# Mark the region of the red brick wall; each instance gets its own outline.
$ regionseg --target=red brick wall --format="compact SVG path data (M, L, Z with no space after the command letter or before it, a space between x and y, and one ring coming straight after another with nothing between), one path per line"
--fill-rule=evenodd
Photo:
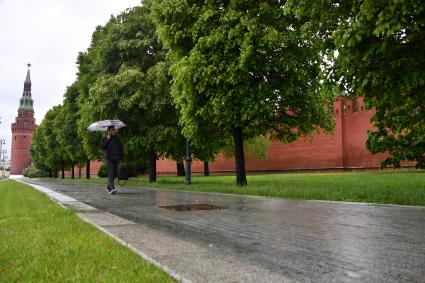
M97 175L99 168L103 163L103 161L95 160L94 160L90 162L90 172L92 176ZM81 176L84 177L85 177L86 173L86 169L85 162L81 169ZM79 169L77 164L74 168L74 173L76 178L78 178L78 175ZM68 177L71 176L71 170L67 170L64 175Z
M29 148L32 142L32 134L14 134L12 138L11 161L11 174L14 175L18 174L18 175L22 174L23 169L31 165L32 160L30 155ZM16 141L15 139L16 136Z
M367 137L367 131L373 127L370 123L370 118L373 114L373 110L366 110L362 98L358 98L358 111L353 111L353 101L349 100L345 100L340 97L334 102L334 115L336 124L334 132L330 134L322 132L316 133L310 138L302 138L290 144L286 144L276 141L273 142L268 151L268 158L264 161L254 160L247 157L246 164L247 171L275 171L298 170L319 170L360 168L379 167L381 161L385 158L386 154L381 154L373 155L366 149L365 144ZM227 159L220 155L215 162L210 163L210 170L212 173L216 172L235 171L234 159ZM175 162L171 160L158 160L157 167L159 173L176 174L176 169ZM199 173L203 172L203 163L198 161L194 161L192 169L193 173Z
M10 173L13 175L20 175L26 167L30 166L32 161L29 149L31 145L32 141L32 135L36 128L35 120L33 116L33 111L18 110L18 117L16 117L15 122L11 125L12 133L11 160L11 169Z
M358 106L358 111L355 112L354 101L348 100L345 102L346 106L344 118L344 125L343 138L345 141L345 146L344 150L345 156L345 167L352 168L361 167L359 168L379 166L381 161L388 155L386 154L379 154L373 155L366 149L367 131L373 128L370 122L370 118L374 114L374 110L366 110L363 99L362 97L357 100Z
M268 159L263 161L252 159L248 157L246 161L246 167L248 171L276 171L299 170L336 170L370 168L378 168L381 162L388 154L379 154L373 155L366 149L367 131L372 129L370 118L374 112L365 108L363 98L358 98L357 103L358 107L356 112L353 100L345 100L340 96L334 104L335 129L333 133L327 134L323 132L316 133L310 138L302 138L290 144L286 144L276 141L273 142L268 150ZM227 159L220 154L214 162L210 162L209 167L211 173L233 172L235 169L235 163L233 158ZM157 161L157 166L158 174L176 174L176 163L174 160L162 159ZM203 162L194 160L192 164L192 173L203 173ZM97 174L97 169L100 164L99 162L92 162L92 168L91 172L93 175ZM405 165L413 165L406 161Z

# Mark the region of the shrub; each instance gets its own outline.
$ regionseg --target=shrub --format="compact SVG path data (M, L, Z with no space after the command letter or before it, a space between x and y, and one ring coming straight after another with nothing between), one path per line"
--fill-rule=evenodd
M129 177L137 177L138 175L146 173L148 170L148 165L147 161L137 160L139 161L128 162L126 163L128 167L129 173Z
M40 170L33 166L32 166L25 168L23 171L23 175L26 177L30 178L47 177L49 176L49 173L46 171Z
M136 162L126 162L129 172L129 177L136 177L147 172L148 168L148 165L146 161L140 161L140 160ZM101 178L106 178L108 175L106 166L103 163L99 168L97 175Z
M104 178L108 176L107 167L103 164L99 167L98 174L97 172L98 177L103 178Z

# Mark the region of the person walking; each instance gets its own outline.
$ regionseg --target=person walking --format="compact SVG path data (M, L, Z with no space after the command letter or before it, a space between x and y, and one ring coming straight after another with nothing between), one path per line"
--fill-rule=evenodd
M99 147L103 150L104 154L104 163L107 168L108 176L108 184L107 189L110 194L115 194L117 190L116 189L114 183L115 178L117 174L119 162L124 161L124 149L122 144L120 140L117 135L117 130L114 125L107 128L107 137L102 138Z

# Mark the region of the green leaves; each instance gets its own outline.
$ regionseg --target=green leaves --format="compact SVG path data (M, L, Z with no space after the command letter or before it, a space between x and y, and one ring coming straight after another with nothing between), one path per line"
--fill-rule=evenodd
M169 49L169 55L173 60L173 65L170 70L173 77L172 95L180 114L180 123L183 128L183 133L199 148L207 138L219 141L226 141L238 128L238 137L252 138L272 132L273 136L285 141L291 141L301 135L307 135L321 126L329 130L333 127L332 117L326 105L331 105L333 96L320 90L319 76L322 57L320 53L323 43L315 36L310 22L293 15L284 9L285 3L278 2L232 1L228 2L206 1L201 5L197 1L147 0L147 5L153 7L153 18L161 39ZM239 153L237 158L244 158Z
M37 131L32 152L40 166L54 166L59 157L75 160L100 157L97 145L100 134L86 132L86 127L92 122L103 119L116 118L123 120L129 126L120 132L130 156L137 160L153 150L160 155L182 160L185 138L189 138L194 148L195 155L205 160L212 160L222 147L229 144L234 129L242 128L244 137L248 140L271 133L273 137L285 142L290 142L303 135L308 135L321 128L331 131L334 123L331 106L337 92L365 96L366 101L377 109L372 119L376 127L369 135L368 146L373 152L389 151L392 156L384 163L397 165L403 160L416 160L419 166L424 163L425 107L424 41L425 7L421 0L409 0L315 1L311 0L265 1L232 1L148 0L142 6L127 10L95 29L90 47L78 56L78 79L66 90L63 106L53 109ZM51 146L56 142L62 145L61 149L51 154L42 146L43 141ZM50 155L44 159L40 151Z
M86 95L81 96L80 105L81 118L79 122L80 128L79 134L83 137L86 150L90 152L92 156L97 157L100 153L95 142L98 138L98 134L88 133L84 130L90 123L98 120L114 118L124 121L128 126L119 132L127 151L126 156L134 160L145 158L153 150L160 156L167 156L181 160L184 155L184 141L178 121L177 112L170 93L170 86L169 65L161 45L158 40L150 16L147 6L131 9L113 18L103 27L98 29L93 36L93 42L86 55L89 59L82 57L78 80L87 85L81 88L88 90Z
M402 160L416 160L419 167L423 164L425 149L422 138L425 134L424 126L425 122L424 102L425 98L425 80L421 79L425 77L425 57L421 55L424 48L423 39L425 35L424 25L425 21L425 7L422 0L410 1L405 0L391 1L363 0L365 1L350 1L351 13L339 15L340 19L344 24L336 28L334 33L336 49L340 54L335 60L334 68L328 70L330 75L335 74L334 79L339 82L342 90L352 95L364 95L367 101L375 107L377 113L371 118L377 128L369 133L367 146L373 153L388 152L392 155L383 162L383 166L391 165L400 166Z
M186 13L193 12L189 17L191 21L168 14L167 8L178 10L178 1L150 1L156 8L153 17L161 32L160 36L163 41L176 43L181 35L170 27L171 21L178 26L185 25L183 30L193 30L191 41L193 44L191 49L186 49L185 56L178 59L171 70L173 77L172 93L181 112L181 123L186 127L191 128L199 122L197 113L201 113L216 126L228 132L239 126L248 128L247 135L251 132L253 136L263 133L275 128L275 124L286 123L284 114L268 115L277 112L281 109L296 109L310 113L302 118L315 117L310 121L316 125L326 124L319 121L328 119L326 111L317 111L307 107L323 108L322 101L316 99L316 104L302 102L314 98L318 87L317 80L320 59L313 41L300 40L300 31L303 23L291 16L285 15L279 4L262 4L245 3L221 4L207 1L204 8L194 9L190 1L184 1L187 8ZM170 46L171 53L184 49L183 44L176 47ZM282 99L283 96L293 96L298 95L298 99ZM301 133L308 133L312 128L304 127ZM202 35L197 35L201 25L203 29ZM291 126L297 126L297 122L291 122ZM189 136L196 141L196 136ZM278 105L282 101L286 105ZM256 127L249 127L255 123Z
M46 114L42 122L33 135L33 141L30 150L35 165L42 170L46 170L57 171L60 167L61 162L66 159L66 153L62 144L59 143L58 137L58 131L63 127L64 117L63 107L59 105L49 110Z
M78 57L78 76L76 82L67 89L61 110L51 110L56 116L54 124L46 117L37 133L40 141L35 144L32 151L34 156L40 156L38 164L41 166L45 164L52 165L57 159L56 153L47 150L42 146L47 135L50 144L56 142L64 159L77 160L88 158L93 159L102 158L98 145L102 133L87 132L87 127L93 122L106 119L120 119L128 125L119 132L125 146L128 162L140 163L152 149L160 155L182 160L184 151L184 141L178 121L177 112L170 93L170 85L169 66L162 46L159 42L147 8L143 6L130 9L111 19L103 26L98 26L93 34L91 44L86 52L81 52ZM45 132L47 128L53 131Z
M255 160L267 160L268 156L268 150L272 143L269 137L263 136L259 136L244 141L244 149L247 156ZM223 151L222 152L225 156L229 158L234 157L234 146L233 141L227 145L223 147Z

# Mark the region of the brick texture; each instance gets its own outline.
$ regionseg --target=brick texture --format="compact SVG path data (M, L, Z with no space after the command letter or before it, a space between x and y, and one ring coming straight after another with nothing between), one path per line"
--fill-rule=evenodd
M302 138L290 144L284 144L278 141L274 141L268 150L268 159L263 161L254 159L247 157L246 164L247 171L279 171L302 170L345 170L379 168L381 162L388 154L379 154L373 155L366 148L367 132L372 129L370 119L374 112L373 110L367 110L361 97L356 100L347 100L340 97L334 102L334 115L336 124L334 132L329 134L322 132L314 134L312 137ZM234 159L228 159L219 154L215 162L210 162L210 172L232 172L236 169ZM158 173L167 174L176 174L176 168L175 161L165 159L158 161L157 165ZM203 173L203 163L199 161L194 161L192 165L192 171L195 173ZM412 165L412 163L405 162L404 165Z
M12 123L11 127L12 133L11 161L11 175L20 175L26 167L30 166L32 161L29 149L31 145L32 141L32 135L36 128L36 124L34 116L34 112L29 110L18 110L18 115L15 119L15 123Z

